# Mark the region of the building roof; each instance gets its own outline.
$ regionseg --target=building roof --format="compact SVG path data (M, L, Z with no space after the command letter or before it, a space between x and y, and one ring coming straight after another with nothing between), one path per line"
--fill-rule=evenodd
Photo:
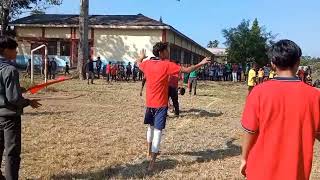
M227 49L225 48L207 48L207 50L208 50L216 56L227 56Z
M208 53L212 53L188 37L171 26L162 22L153 19L145 16L142 13L137 15L89 15L89 26L96 28L115 28L122 29L120 28L143 29L167 29L172 31L207 51ZM79 27L79 15L71 14L36 14L21 18L11 22L9 25L19 27Z
M161 22L147 17L141 14L136 15L89 15L89 25L92 26L158 26L156 27L162 26L164 27L168 25ZM71 27L78 26L79 22L79 15L65 14L37 14L21 18L11 22L10 25L15 26L53 26L57 27L64 26Z

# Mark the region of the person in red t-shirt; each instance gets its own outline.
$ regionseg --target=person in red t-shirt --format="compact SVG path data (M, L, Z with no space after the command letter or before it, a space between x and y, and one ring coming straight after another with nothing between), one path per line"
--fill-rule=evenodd
M176 63L170 62L169 58L168 43L158 42L153 47L153 52L159 52L159 60L147 60L143 61L146 57L146 51L142 50L140 53L140 58L136 61L139 68L144 73L146 80L146 109L144 123L149 125L148 128L147 133L148 155L152 157L148 169L150 171L154 170L153 169L156 158L159 152L159 148L160 144L162 131L165 127L168 108L168 91L169 83L168 79L170 75L174 75L182 72L189 73L210 62L210 58L204 58L199 64L186 68L182 67Z
M109 62L106 67L106 75L107 77L106 76L107 79L108 84L110 82L111 72L111 62Z
M179 80L181 80L181 73L177 73L179 74L170 75L169 78L169 94L168 94L170 99L171 99L173 107L173 111L175 116L179 116L180 111L179 110L178 92L179 84ZM177 64L179 63L176 61L172 61ZM181 84L180 85L182 88ZM170 105L169 106L170 108Z
M110 68L111 72L111 80L116 81L117 81L117 78L118 68L117 64L113 64L115 65L111 66L111 70Z
M300 63L301 51L300 47L290 40L281 40L272 46L268 53L272 63L272 67L276 70L277 75L274 79L261 84L255 87L247 98L241 123L245 131L243 139L240 172L250 180L309 180L312 166L313 151L313 147L315 139L320 140L320 91L302 82L295 76Z

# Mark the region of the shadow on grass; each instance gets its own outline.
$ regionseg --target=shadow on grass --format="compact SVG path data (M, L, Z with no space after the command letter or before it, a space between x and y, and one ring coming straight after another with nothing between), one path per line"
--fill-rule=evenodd
M222 149L212 150L210 149L202 151L192 152L193 151L189 152L175 153L170 153L166 155L186 155L195 157L196 159L195 161L199 163L211 161L220 160L230 157L239 156L241 153L241 147L237 145L233 144L233 142L237 139L232 139L226 142L226 148Z
M166 160L161 160L156 162L155 166L155 170L151 173L147 171L147 169L149 161L144 161L138 164L133 164L119 165L103 169L103 170L96 171L84 173L72 174L64 173L66 174L56 175L53 176L49 179L60 180L83 179L89 180L104 179L112 179L116 178L127 179L141 179L147 176L152 176L163 171L168 169L172 169L176 167L178 163L178 161L170 159L164 159Z
M206 110L200 109L190 109L186 111L184 110L180 111L180 117L196 117L194 118L201 117L218 117L224 114L221 112L210 112Z
M71 113L74 111L64 111L52 112L44 111L42 112L25 112L24 115L36 116L43 115L59 115Z
M194 152L170 153L163 155L185 155L197 157L195 161L188 162L186 163L171 159L158 160L155 165L155 170L151 173L148 172L147 169L149 161L144 161L140 163L136 164L132 164L118 165L110 167L100 170L91 172L81 173L66 173L58 175L54 175L50 177L50 179L59 180L85 179L87 180L104 179L118 179L116 178L125 179L143 179L149 176L151 177L156 174L160 173L165 170L174 169L179 163L187 166L192 164L197 163L207 162L213 160L221 160L226 158L240 155L241 151L241 147L233 144L236 139L232 139L225 143L227 147L223 149L213 150L209 150Z

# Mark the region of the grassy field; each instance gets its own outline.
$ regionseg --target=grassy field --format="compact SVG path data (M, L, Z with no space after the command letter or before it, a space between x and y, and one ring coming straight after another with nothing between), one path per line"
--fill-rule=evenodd
M242 131L239 123L246 95L246 88L244 84L218 83L200 83L199 87L198 96L179 96L182 110L180 118L169 118L162 143L161 154L156 164L156 171L151 174L146 171L148 163L145 155L146 148L145 139L146 127L143 123L144 105L144 98L139 96L140 83L116 83L108 85L103 80L99 80L93 85L86 85L85 81L72 80L52 86L49 92L27 96L34 98L41 98L43 105L40 109L34 110L27 108L23 117L23 144L21 174L21 179L143 179L241 179L238 172L240 150L240 135ZM312 179L320 179L320 147L318 142L316 146Z

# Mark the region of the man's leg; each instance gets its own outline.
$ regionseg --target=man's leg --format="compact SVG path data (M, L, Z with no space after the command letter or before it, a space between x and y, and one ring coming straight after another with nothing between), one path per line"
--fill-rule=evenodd
M172 93L171 91L172 95L171 98L172 100L175 112L175 115L178 116L179 116L179 107L178 96L178 92L176 88L172 88Z
M194 89L194 95L196 95L197 84L197 80L196 77L193 81Z
M188 85L189 91L189 95L191 95L192 91L193 81L192 83L192 78L189 78Z
M87 82L88 86L89 85L90 75L90 73L88 71L86 74Z
M162 131L165 127L168 108L166 106L165 108L161 108L155 109L154 118L154 131L152 143L152 158L149 165L148 170L151 171L153 170L156 159L159 154L160 146Z
M91 82L91 84L93 84L94 78L94 73L92 72L90 72Z
M147 131L147 157L151 157L152 155L152 144L154 133L154 127L150 125L149 124Z
M14 117L6 118L5 122L4 123L4 131L5 145L6 155L5 174L6 180L18 180L19 175L19 171L21 158L20 159L21 149L21 118L20 116L18 117Z

